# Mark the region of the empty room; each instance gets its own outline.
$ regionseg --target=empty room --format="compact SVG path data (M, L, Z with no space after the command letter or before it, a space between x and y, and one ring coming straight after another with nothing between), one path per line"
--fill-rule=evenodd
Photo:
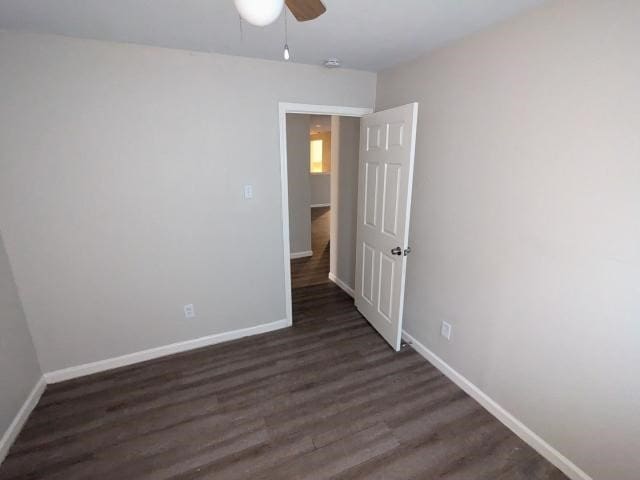
M639 0L0 0L0 480L196 480L354 480L637 480L640 476L640 6Z

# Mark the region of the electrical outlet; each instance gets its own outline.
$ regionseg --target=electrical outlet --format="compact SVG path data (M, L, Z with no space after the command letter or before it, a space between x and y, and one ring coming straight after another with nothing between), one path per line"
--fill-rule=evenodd
M441 336L448 340L450 340L452 332L452 326L448 322L442 321L441 328Z
M245 200L252 199L253 199L253 186L251 185L244 185L243 192L243 196Z
M189 304L184 306L184 315L186 319L194 318L195 316L194 304Z

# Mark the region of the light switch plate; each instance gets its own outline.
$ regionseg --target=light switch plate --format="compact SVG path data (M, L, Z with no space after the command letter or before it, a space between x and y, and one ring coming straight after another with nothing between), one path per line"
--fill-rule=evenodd
M447 322L443 321L441 325L441 336L448 340L450 340L452 331L452 325Z
M244 199L252 199L253 197L253 186L251 185L244 185L243 192Z

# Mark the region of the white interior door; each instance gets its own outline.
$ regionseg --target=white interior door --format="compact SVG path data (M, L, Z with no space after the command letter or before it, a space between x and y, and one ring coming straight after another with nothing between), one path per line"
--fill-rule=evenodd
M404 291L407 256L410 252L408 240L418 104L411 104L375 113L362 117L361 124L358 193L358 211L355 303L357 308L396 351L400 350L404 299Z

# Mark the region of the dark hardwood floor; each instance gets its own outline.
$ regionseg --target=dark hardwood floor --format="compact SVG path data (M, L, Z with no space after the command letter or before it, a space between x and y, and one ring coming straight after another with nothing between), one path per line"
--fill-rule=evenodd
M330 207L311 208L311 235L313 256L305 258L291 260L291 274L292 288L297 288L320 284L329 282L328 277L330 266Z
M566 478L409 347L395 354L356 311L350 298L331 283L294 290L294 327L49 386L0 469L0 479L89 479L93 480L168 479L336 479L557 480Z

